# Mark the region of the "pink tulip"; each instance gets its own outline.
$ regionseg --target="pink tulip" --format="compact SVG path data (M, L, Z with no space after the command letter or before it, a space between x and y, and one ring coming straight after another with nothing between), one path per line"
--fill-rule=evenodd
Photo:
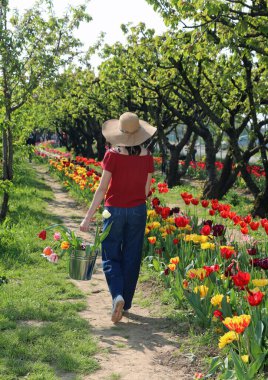
M55 232L53 237L55 241L56 240L57 241L61 239L61 234L59 232Z
M47 260L53 263L57 263L59 259L59 257L56 253L52 253L47 259L49 259Z

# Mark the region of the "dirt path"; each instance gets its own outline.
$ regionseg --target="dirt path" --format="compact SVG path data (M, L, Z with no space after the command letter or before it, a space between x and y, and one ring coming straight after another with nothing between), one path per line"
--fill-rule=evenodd
M193 379L193 371L190 360L180 352L176 338L168 332L169 324L165 318L151 316L149 310L142 308L135 304L131 310L128 318L124 317L121 322L115 325L110 321L111 305L111 299L101 267L100 259L97 260L96 271L91 281L71 281L86 294L87 309L80 313L83 318L87 320L92 328L92 332L99 342L100 352L96 357L102 368L93 374L83 377L83 380L169 380L186 380ZM61 185L49 176L44 166L33 165L38 174L52 190L54 194L54 199L48 202L48 210L54 215L59 216L67 227L74 230L88 241L92 239L89 234L78 231L79 225L86 211L72 199L68 195Z

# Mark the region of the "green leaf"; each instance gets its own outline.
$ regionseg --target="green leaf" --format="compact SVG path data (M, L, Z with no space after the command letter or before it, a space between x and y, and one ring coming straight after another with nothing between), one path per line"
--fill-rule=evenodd
M155 258L154 258L152 262L154 269L158 272L162 271L161 270L160 264L158 260Z
M263 334L264 329L264 325L262 321L260 320L258 320L256 326L255 330L255 334L256 340L260 347L262 344L261 345Z
M251 380L249 376L248 376L244 370L243 365L242 359L232 350L231 351L231 355L234 363L235 371L237 378L237 380Z
M225 295L222 300L222 308L223 316L226 317L230 316L231 318L232 314L232 309L230 303L227 302L227 298Z
M218 356L216 357L214 357L211 361L210 367L208 371L208 373L210 376L214 374L222 364L222 359Z
M248 371L248 376L251 377L249 378L253 380L257 377L254 375L256 375L261 367L265 361L265 359L267 355L268 351L267 352L260 355L258 357L251 365L250 363L250 367Z

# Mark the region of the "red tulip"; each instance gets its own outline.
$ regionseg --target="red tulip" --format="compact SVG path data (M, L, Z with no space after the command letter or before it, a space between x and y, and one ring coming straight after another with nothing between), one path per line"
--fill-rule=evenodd
M263 219L261 219L261 224L264 229L265 224L268 224L268 220L265 218Z
M211 206L213 210L218 210L219 206L218 201L213 201L212 199L211 204Z
M246 227L242 228L241 229L241 233L245 235L249 234L248 233L248 228Z
M251 215L247 215L247 216L243 218L246 223L249 224L251 222L252 218L252 216Z
M163 219L167 219L167 218L170 214L170 208L168 207L163 207L161 211L161 215Z
M207 206L208 208L209 202L208 200L207 200L202 200L201 203L202 207L206 208Z
M229 212L224 210L220 212L220 216L223 218L225 218L225 219L229 217Z
M185 198L190 199L193 197L192 194L188 193L189 192L185 192L180 194L183 199L187 199Z
M230 211L229 213L229 217L228 215L229 219L233 220L232 219L236 216L236 213L232 211Z
M158 206L160 205L160 201L159 198L155 197L156 198L153 198L151 202L153 207Z
M255 222L253 221L249 223L250 228L254 231L257 230L258 230L260 223L259 222Z
M186 227L188 225L189 221L189 219L185 217L181 216L178 217L174 219L175 221L176 226L179 227Z
M236 275L232 276L232 279L234 283L236 286L241 288L242 289L249 283L250 279L250 274L247 272L238 271L238 273Z
M200 233L202 235L208 236L211 232L211 227L209 225L205 225L201 228Z
M248 301L251 306L256 306L260 304L261 303L264 296L264 293L260 292L262 291L257 291L255 292L249 291L249 295L246 297Z
M43 240L47 239L46 238L46 230L42 230L38 235L38 237L42 239Z
M233 223L236 225L240 223L241 219L237 214L233 219Z
M223 313L219 310L215 310L213 313L214 317L219 318L222 322L223 318Z
M214 264L216 265L208 266L203 266L203 270L204 269L206 270L206 274L208 277L211 273L215 272L218 272L220 268L218 264Z
M226 247L222 247L224 248L220 248L220 252L222 257L223 258L227 260L231 258L233 254L235 257L236 255L236 251L234 249L230 249Z

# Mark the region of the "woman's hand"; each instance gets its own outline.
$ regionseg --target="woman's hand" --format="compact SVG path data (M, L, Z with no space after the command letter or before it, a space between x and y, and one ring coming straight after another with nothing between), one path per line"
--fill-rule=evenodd
M89 229L89 225L91 221L92 220L88 219L84 218L80 225L80 231L87 232Z

